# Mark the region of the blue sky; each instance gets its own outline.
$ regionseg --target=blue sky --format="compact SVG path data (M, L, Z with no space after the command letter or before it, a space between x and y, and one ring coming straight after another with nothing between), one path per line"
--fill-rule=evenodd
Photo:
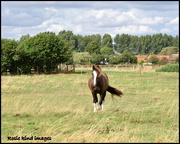
M41 32L47 31L51 31L57 33L63 30L71 30L75 34L85 35L100 34L103 36L106 33L110 34L113 39L116 34L122 34L122 33L140 36L150 34L148 35L152 35L158 33L165 33L174 36L179 35L179 1L98 1L42 1L1 1L1 37L4 38L16 39L17 40L23 35L30 34L31 37Z

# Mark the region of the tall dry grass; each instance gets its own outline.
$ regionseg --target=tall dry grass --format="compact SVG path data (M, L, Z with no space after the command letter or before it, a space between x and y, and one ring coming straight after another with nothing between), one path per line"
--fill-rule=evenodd
M179 82L177 73L159 73L158 75L154 72L148 73L144 72L141 76L138 72L128 72L104 70L109 76L110 85L122 90L124 94L121 98L117 98L113 102L110 94L107 94L104 105L106 109L102 112L93 113L93 100L90 91L87 86L88 79L92 72L87 70L87 73L71 74L44 75L24 76L2 76L2 102L1 100L2 108L2 142L30 142L32 143L45 142L44 140L27 140L25 141L7 140L7 136L26 136L51 137L51 140L47 140L46 142L77 142L83 143L88 142L103 142L107 143L112 142L135 142L139 143L154 142L179 142L179 137L178 102L178 92L179 94L178 82Z

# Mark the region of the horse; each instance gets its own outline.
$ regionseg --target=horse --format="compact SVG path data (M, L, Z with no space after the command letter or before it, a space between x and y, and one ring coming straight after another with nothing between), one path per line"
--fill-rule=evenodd
M103 102L105 101L106 91L107 91L113 95L111 96L115 95L121 97L121 95L123 95L122 91L119 90L113 87L109 86L109 82L108 77L105 73L101 71L101 68L97 65L93 65L92 70L92 74L88 81L88 86L91 91L93 98L94 108L94 112L96 112L101 109L98 106L98 99L97 94L101 95L100 96L99 106L100 105L102 112L104 109Z

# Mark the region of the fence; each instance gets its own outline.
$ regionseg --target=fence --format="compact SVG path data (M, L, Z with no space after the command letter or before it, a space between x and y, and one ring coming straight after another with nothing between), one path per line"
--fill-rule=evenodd
M145 64L142 65L138 64L123 64L119 65L101 65L99 66L103 69L101 70L116 71L139 71L140 73L143 72L155 72L155 69L161 66L161 65ZM60 64L59 66L58 64L57 70L56 70L52 73L74 73L75 71L75 69L83 71L84 70L91 70L93 65L78 65L80 64L74 65L70 65ZM37 71L36 73L32 67L30 75L31 74L38 74ZM3 74L8 75L12 75L8 72L10 71L8 69L6 73ZM17 75L21 74L17 66Z
M161 65L146 64L142 65L138 64L130 65L132 64L123 64L125 65L121 64L123 65L99 65L103 70L107 70L120 71L140 71L155 72L155 69L161 66ZM91 70L93 65L76 65L75 68L81 70Z
M68 73L75 72L75 65L69 65L62 64L58 65L58 67L57 72L60 73L64 72Z

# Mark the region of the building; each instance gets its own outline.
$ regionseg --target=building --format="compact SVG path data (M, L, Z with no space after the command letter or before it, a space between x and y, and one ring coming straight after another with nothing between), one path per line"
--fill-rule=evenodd
M150 54L147 59L148 59L153 56L155 56L160 60L165 57L166 58L169 60L170 60L170 56L166 55L152 55Z
M168 60L172 61L175 61L177 57L178 58L179 57L179 53L175 54L170 55L170 59Z
M135 55L137 58L137 63L139 63L142 59L145 63L150 57L155 56L160 60L163 58L167 58L169 62L170 61L175 61L176 58L179 57L179 53L175 54L172 54L168 56L169 55L151 55L153 54L147 55Z
M148 55L135 55L137 58L137 63L139 63L142 59L145 63L148 57Z

